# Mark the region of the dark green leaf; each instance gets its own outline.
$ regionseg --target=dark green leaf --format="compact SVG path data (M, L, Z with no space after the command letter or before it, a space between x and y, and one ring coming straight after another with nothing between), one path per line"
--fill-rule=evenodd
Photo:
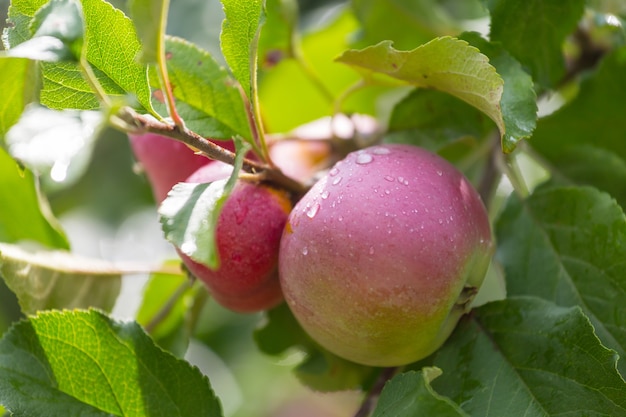
M0 205L0 242L15 243L22 241L33 241L50 247L67 249L69 245L65 237L51 215L40 194L33 176L30 172L19 168L16 162L0 147L0 197L2 201Z
M27 314L33 314L37 311L51 309L96 307L108 311L112 309L120 290L123 271L104 261L80 258L62 251L47 251L29 252L17 246L0 244L0 275L8 286L17 297L22 311Z
M44 312L13 327L0 341L0 402L15 415L58 417L77 416L175 416L182 417L197 416L222 417L221 407L206 378L195 368L158 348L136 323L115 322L97 311Z
M137 33L142 45L141 50L141 58L144 63L157 63L164 51L163 40L165 33L169 4L169 0L131 0L129 5L130 11Z
M500 103L502 115L506 129L502 142L503 151L507 153L513 151L516 145L520 140L529 138L536 126L537 112L536 96L532 78L522 69L521 65L500 46L486 41L476 33L464 33L461 38L477 48L488 57L490 62L495 68L504 81L504 87Z
M598 335L605 345L617 351L622 357L626 357L626 311L616 310L616 306L626 305L626 276L624 272L626 264L626 218L620 206L608 195L591 188L539 188L524 202L512 195L497 224L498 258L505 268L508 295L531 295L543 298L564 306L580 306L590 318ZM619 364L625 370L624 363Z
M229 76L228 72L215 61L209 53L182 39L169 37L166 40L166 50L168 71L175 97L179 100L176 108L192 130L209 137L219 139L228 139L237 134L250 140L251 135L246 113L240 92L233 79ZM156 75L152 74L151 78L154 83L158 81ZM193 127L197 126L198 130Z
M534 79L542 85L547 87L555 85L563 75L565 68L562 47L566 37L575 29L584 12L585 0L531 0L527 1L507 0L484 0L491 12L490 40L502 43L503 47L525 66L529 68Z
M436 89L452 95L466 102L480 110L492 119L498 127L503 138L514 133L507 130L502 115L500 103L503 92L503 81L485 55L464 41L449 37L441 37L433 40L410 51L400 51L393 48L388 41L360 50L348 50L336 60L348 64L365 72L366 76L387 75L389 80L395 80L419 87Z
M353 0L351 4L355 15L359 20L363 31L362 36L370 43L378 43L384 40L392 41L398 49L409 50L438 36L460 32L438 0Z
M263 20L263 0L249 0L245 1L235 0L222 0L225 16L220 37L222 53L234 76L238 80L247 96L251 98L251 81L256 69L256 56L260 25Z
M397 375L386 384L382 392L372 417L403 417L426 416L449 417L464 417L468 416L461 408L450 400L437 394L431 387L430 382L441 374L441 370L434 368L425 368L418 372L412 371Z
M277 307L266 312L265 322L254 332L254 338L257 345L262 352L271 355L278 355L282 354L292 347L304 347L310 345L311 341L304 331L300 326L291 312L286 303L282 303Z
M11 126L18 121L20 116L26 105L35 99L35 92L37 83L36 66L32 61L26 59L12 58L0 58L0 91L2 91L3 99L0 103L0 138L4 138L4 136Z
M577 96L569 103L554 113L540 120L530 143L549 163L556 177L577 183L595 186L612 194L626 207L626 190L623 179L626 174L624 166L626 159L626 142L623 135L626 130L622 92L626 90L626 47L622 47L607 55L593 75L582 82Z
M433 364L443 370L443 374L432 382L433 389L461 406L466 413L473 416L497 416L518 417L569 415L576 416L626 416L626 384L616 369L617 355L601 344L587 318L578 307L565 308L537 298L519 297L486 304L462 320L449 340L433 357Z
M48 182L72 184L86 171L101 126L103 117L101 113L93 111L75 111L71 110L59 111L51 110L41 107L29 107L24 113L18 123L11 128L6 137L6 143L12 156Z

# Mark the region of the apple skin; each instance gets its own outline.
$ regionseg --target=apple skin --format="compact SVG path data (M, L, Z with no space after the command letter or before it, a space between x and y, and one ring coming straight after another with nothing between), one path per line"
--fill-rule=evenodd
M172 187L179 182L183 181L200 167L213 162L205 156L197 154L190 148L183 143L161 135L150 133L144 134L129 134L130 144L136 159L140 162L152 188L153 194L157 203L161 203L165 198ZM232 151L235 147L231 141L225 141L218 144Z
M482 282L493 252L492 237L487 213L478 195L466 178L444 159L414 146L396 144L375 146L351 153L323 176L296 205L290 214L281 243L279 261L280 278L285 299L298 321L313 339L326 349L348 360L371 366L399 366L419 360L434 352L446 340L461 316L467 312L471 300Z
M288 194L264 184L258 184L243 180L238 180L231 194L222 207L216 230L216 241L221 264L217 270L213 270L193 260L178 249L179 255L191 273L204 282L216 301L230 310L243 313L261 311L274 307L283 301L277 269L280 241L283 229L292 206ZM229 165L215 161L198 169L184 182L193 183L207 183L228 178L233 168Z

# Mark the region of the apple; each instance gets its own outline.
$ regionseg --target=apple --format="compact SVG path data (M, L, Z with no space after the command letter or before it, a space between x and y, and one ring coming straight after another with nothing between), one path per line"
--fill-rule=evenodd
M434 352L449 336L460 317L464 314L483 279L493 252L492 237L487 213L480 197L465 177L443 158L411 145L390 144L374 146L351 153L320 179L296 205L289 216L281 242L279 260L280 279L286 302L301 325L314 340L329 351L351 361L372 366L399 366L419 360Z
M147 133L145 134L129 134L130 143L134 154L145 172L151 186L155 200L159 203L163 201L172 187L177 183L184 180L195 171L202 166L213 161L204 156L196 153L184 143L175 140L158 134ZM234 150L234 145L230 141L218 143L229 150Z
M189 271L206 285L215 300L223 306L233 311L245 313L265 310L274 307L283 300L277 269L280 241L283 229L292 206L288 193L274 188L270 185L238 179L232 192L224 204L217 222L216 235L217 250L220 256L220 267L214 270L193 260L178 248L178 252ZM216 161L200 168L184 181L190 183L207 183L228 178L233 170L230 165Z

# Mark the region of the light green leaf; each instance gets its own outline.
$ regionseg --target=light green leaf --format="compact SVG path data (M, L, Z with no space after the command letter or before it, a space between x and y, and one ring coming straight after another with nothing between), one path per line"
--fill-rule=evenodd
M441 37L431 41L410 51L400 51L393 48L390 42L385 41L362 50L348 50L336 60L352 66L364 72L365 76L373 77L385 73L387 80L394 80L419 87L436 89L452 95L466 102L480 110L492 119L498 127L503 138L510 134L506 128L500 104L503 92L503 80L496 72L495 68L489 64L487 57L464 41L449 37Z
M163 42L167 20L169 4L169 0L131 0L129 7L137 33L142 45L141 52L141 58L144 63L156 63L162 58L164 49Z
M529 68L534 79L545 87L554 86L563 75L565 68L562 47L566 37L572 33L583 14L586 0L535 0L523 1L501 0L484 0L488 7L491 14L490 40L501 43L503 47L525 66Z
M233 79L229 76L228 72L215 61L209 53L182 39L167 37L166 42L167 63L170 80L177 101L177 109L190 128L203 136L219 139L228 139L237 134L250 140L251 135L246 113L240 92ZM151 77L153 83L158 86L158 77L152 72Z
M138 63L136 59L141 47L134 29L133 23L121 12L103 0L81 0L85 23L85 37L86 57L107 94L114 96L134 95L142 107L152 113L151 94L145 65ZM71 108L87 110L99 107L99 103L76 65L71 63L48 63L43 66L43 89L41 95L41 103L55 109ZM9 19L13 27L7 31L6 43L12 48L31 38L28 30L37 10L45 4L46 0L17 0L12 2L9 12Z
M21 114L26 105L35 99L35 93L37 81L36 68L36 64L28 59L12 58L0 58L0 91L2 91L3 99L0 103L0 138L4 139L4 136L11 126L18 121Z
M560 177L570 182L594 186L609 192L620 201L623 207L626 207L626 190L623 182L626 160L626 142L623 137L626 130L622 92L626 90L626 47L621 47L606 55L596 71L582 82L577 96L570 102L554 113L538 121L537 129L529 142L536 151L547 160L556 177Z
M410 371L396 376L386 383L372 417L410 417L419 416L456 417L464 417L468 416L459 406L447 398L440 396L432 389L430 382L441 374L441 370L437 368L425 368L418 372Z
M206 378L197 369L156 347L138 324L117 322L96 311L67 311L41 313L14 326L0 341L0 402L15 415L25 415L55 417L82 416L158 417L162 416L181 417L197 416L222 417L221 407Z
M12 127L6 137L6 143L12 156L49 183L61 183L70 184L76 181L85 171L90 161L94 145L103 121L103 116L100 112L92 111L76 111L72 110L58 111L52 110L42 107L29 107L23 114L19 122Z
M431 383L435 391L460 405L467 414L474 416L540 417L561 415L626 417L626 384L616 368L618 356L600 343L588 319L578 307L565 308L537 298L527 297L516 297L484 305L462 320L448 341L432 358L433 364L444 372Z
M624 272L626 265L626 218L620 206L608 195L590 187L580 188L573 187L559 188L541 187L523 202L512 195L497 224L497 235L499 243L497 256L506 271L507 293L513 295L531 295L543 298L564 306L580 306L590 318L598 335L605 345L617 351L622 357L626 357L626 311L616 310L616 306L626 305L626 276ZM626 365L621 361L620 368L626 371Z
M247 96L251 99L251 79L255 77L257 48L260 26L263 21L263 0L222 0L225 15L220 38L222 53L234 76L238 80Z
M33 241L49 247L67 249L69 245L64 235L50 213L43 198L40 194L34 177L29 171L20 169L16 162L0 147L0 201L0 242L13 243L24 241Z
M29 252L15 245L0 244L0 276L17 297L22 311L26 314L33 314L38 311L50 309L95 307L108 311L112 309L120 291L122 271L107 262L76 257L67 252L57 251L45 251Z

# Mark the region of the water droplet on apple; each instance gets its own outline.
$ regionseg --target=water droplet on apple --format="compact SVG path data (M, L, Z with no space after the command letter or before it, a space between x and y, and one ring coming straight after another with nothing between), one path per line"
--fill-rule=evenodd
M369 254L372 255L375 253L375 250L373 246L372 245L369 249Z
M444 173L440 170L437 170L437 174L438 176L442 176L443 174Z
M372 162L373 158L369 153L361 153L357 155L356 163L362 165L368 164Z
M318 212L320 207L320 206L318 203L314 203L307 211L306 214L309 218L313 219Z
M329 175L332 177L336 176L339 172L339 170L335 167L333 168L329 171Z
M383 178L387 181L392 182L394 181L394 177L389 175L387 175Z
M375 148L371 149L371 152L377 155L383 155L390 154L391 152L388 148L382 147L373 147Z
M305 257L308 253L308 246L307 248L306 246L302 248L301 252Z
M336 185L340 183L342 181L342 177L338 176L340 177L336 177L332 182L332 185Z
M329 196L329 192L330 191L326 190L321 193L321 198L323 199L327 199Z

